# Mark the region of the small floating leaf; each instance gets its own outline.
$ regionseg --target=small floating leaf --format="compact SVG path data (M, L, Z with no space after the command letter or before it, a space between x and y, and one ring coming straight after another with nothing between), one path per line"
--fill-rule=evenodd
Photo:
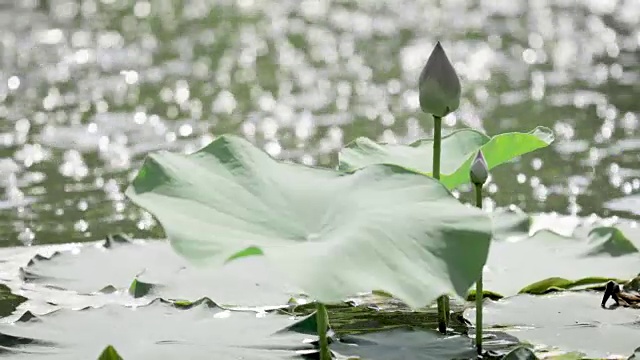
M630 240L626 238L622 231L614 227L599 227L594 229L588 234L591 241L598 244L586 254L590 256L602 255L606 254L613 257L618 257L633 253L638 253L639 251Z
M151 292L151 291L156 285L139 281L138 279L134 279L131 284L128 291L130 295L134 297L135 298L139 298L145 296Z
M12 293L10 288L4 284L0 284L0 317L4 317L9 315L13 313L19 305L28 300L25 297Z
M229 311L204 302L187 309L179 309L166 302L156 301L149 305L132 308L110 304L96 309L92 308L80 311L64 309L37 317L38 321L6 323L0 324L0 345L4 351L28 352L28 359L97 359L96 349L104 349L105 343L112 344L125 359L191 359L195 360L224 359L248 359L277 360L293 358L298 350L313 350L313 346L302 343L307 335L289 332L275 334L278 330L295 323L289 316L274 314L259 316L254 312ZM25 339L20 343L9 339Z
M118 353L113 346L109 345L108 345L99 356L98 360L123 360L121 356Z
M270 268L261 257L249 257L237 260L216 271L204 268L197 268L175 253L167 241L150 240L142 242L116 242L107 247L89 243L75 248L75 251L61 251L51 259L46 258L36 261L25 267L25 271L30 274L29 283L45 286L49 289L53 286L82 294L83 303L87 305L100 305L104 296L117 290L130 290L134 278L139 282L155 285L152 295L164 298L192 300L209 297L221 303L242 306L284 305L291 296L300 292L286 285L281 276ZM107 302L130 303L132 299L126 295L119 298L112 298ZM135 288L139 295L145 293Z

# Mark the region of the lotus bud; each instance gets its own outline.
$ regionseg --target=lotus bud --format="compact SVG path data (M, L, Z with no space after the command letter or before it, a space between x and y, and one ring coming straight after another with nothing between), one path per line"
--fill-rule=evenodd
M486 182L488 178L489 172L488 166L484 157L482 151L478 151L477 155L473 161L470 170L470 174L471 182L475 185L482 185Z
M432 52L427 62L420 75L419 82L419 100L422 111L438 117L443 117L451 112L456 110L459 106L461 91L461 85L457 74L444 51L439 41Z

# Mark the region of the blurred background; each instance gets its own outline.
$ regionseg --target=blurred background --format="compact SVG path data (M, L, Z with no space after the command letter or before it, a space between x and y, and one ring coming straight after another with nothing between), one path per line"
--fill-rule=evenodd
M440 40L461 78L464 93L459 110L443 119L447 130L468 126L492 135L509 131L529 131L541 124L556 131L556 143L495 170L484 205L491 208L515 205L531 213L548 212L582 216L596 215L635 218L640 210L640 149L640 0L631 0L195 0L0 0L0 246L8 246L95 240L111 233L126 232L138 237L158 237L164 235L151 216L130 204L122 194L147 152L161 149L191 153L225 132L242 135L277 158L321 166L336 166L337 150L360 135L387 142L407 143L430 134L432 123L418 108L417 78L436 41Z

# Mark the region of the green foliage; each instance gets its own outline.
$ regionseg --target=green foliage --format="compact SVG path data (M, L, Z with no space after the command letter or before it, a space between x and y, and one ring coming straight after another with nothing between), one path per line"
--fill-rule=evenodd
M482 293L483 295L483 299L488 298L492 300L498 300L503 298L504 296L498 293L493 292L488 290L483 290ZM466 300L471 302L475 301L476 297L476 290L472 288L467 295L467 296Z
M28 299L19 295L14 294L8 286L4 284L0 284L0 317L4 317L9 315L14 312L17 307Z
M450 189L470 182L470 170L471 164L478 151L482 151L489 169L512 160L519 156L550 145L554 140L553 132L549 129L544 127L538 127L528 133L515 132L500 134L491 138L481 132L470 129L457 130L447 135L442 138L441 182ZM409 145L401 145L379 144L370 139L361 137L347 145L339 154L339 170L350 171L374 164L394 164L426 174L431 174L432 169L433 139L425 139L419 140Z
M546 294L551 292L569 290L578 287L582 290L591 288L594 289L598 289L603 288L606 283L611 280L618 282L624 282L619 279L602 277L587 277L576 280L570 280L559 277L551 277L526 286L518 292L536 295Z
M137 280L139 279L134 279L131 284L128 290L129 294L135 298L139 298L148 295L155 286L154 284L147 283Z
M118 353L113 346L109 345L108 345L99 356L98 360L123 360L121 356Z
M596 244L587 254L590 255L608 255L614 257L618 257L640 252L636 246L618 229L614 227L599 227L593 229L589 234L590 240Z
M349 173L279 162L241 138L224 135L194 154L184 155L162 152L149 155L143 166L143 176L136 177L125 193L130 199L150 212L159 220L177 252L199 265L220 265L241 255L255 255L260 253L292 283L313 298L323 303L338 302L355 293L380 289L393 294L413 307L425 306L441 294L450 293L464 297L485 263L491 234L491 223L482 211L464 206L438 182L413 171L393 165L377 165Z

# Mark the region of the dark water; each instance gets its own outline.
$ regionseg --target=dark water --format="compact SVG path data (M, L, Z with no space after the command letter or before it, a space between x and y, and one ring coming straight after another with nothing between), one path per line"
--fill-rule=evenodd
M361 1L287 0L270 1L156 0L0 0L0 246L77 241L101 238L109 233L126 232L138 236L161 236L161 231L150 216L128 204L122 192L146 153L156 149L192 152L222 133L240 133L275 156L310 164L335 165L337 149L360 135L386 141L407 142L430 134L430 120L418 111L416 78L436 41L441 40L463 83L463 99L459 110L444 120L449 128L469 126L494 134L507 131L528 131L540 124L554 129L558 138L553 146L495 170L486 205L495 206L514 204L530 212L555 212L584 216L592 213L632 217L637 200L629 196L640 192L640 139L637 134L640 111L640 3L636 0L549 0Z

